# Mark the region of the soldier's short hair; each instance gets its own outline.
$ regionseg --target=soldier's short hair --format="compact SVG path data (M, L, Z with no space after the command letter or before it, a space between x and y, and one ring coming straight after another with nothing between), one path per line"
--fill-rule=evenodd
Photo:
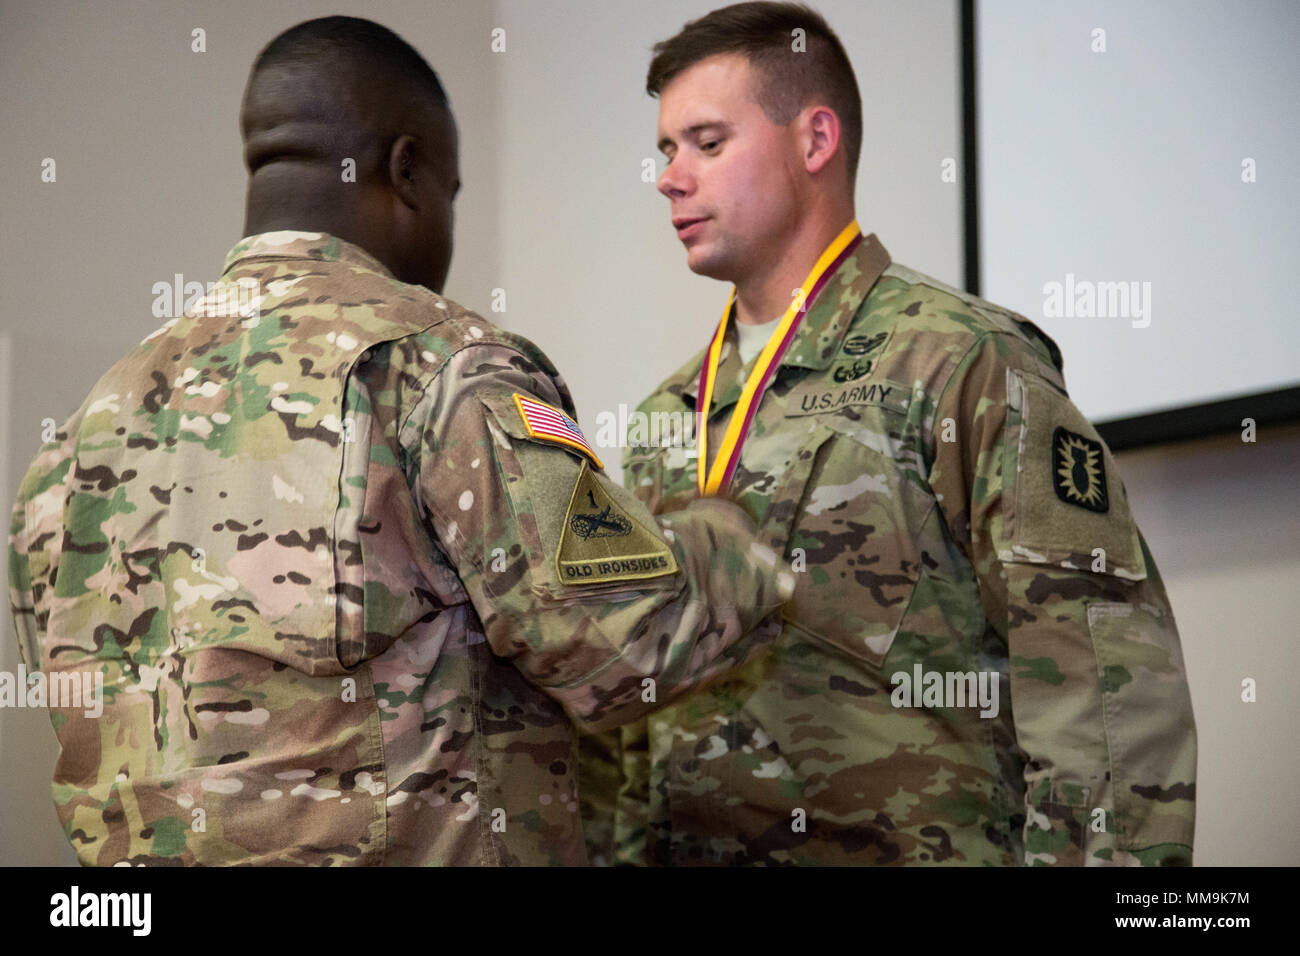
M344 64L363 70L376 65L384 67L428 94L433 104L447 110L451 108L446 93L436 73L415 49L390 29L364 18L336 15L306 21L284 31L271 40L258 55L253 65L252 74L256 75L270 67L280 65L311 65L337 68Z
M675 37L655 43L646 81L646 91L656 98L674 77L703 59L719 54L736 53L744 55L762 78L755 98L773 124L788 124L807 103L819 99L835 111L840 121L850 184L856 175L862 139L862 108L856 78L843 45L822 16L803 4L779 2L746 2L724 7L687 23Z

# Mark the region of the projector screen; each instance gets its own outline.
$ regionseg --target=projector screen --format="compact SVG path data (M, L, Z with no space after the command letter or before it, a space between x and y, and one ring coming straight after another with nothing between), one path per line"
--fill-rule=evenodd
M1149 434L1126 445L1192 434L1212 416L1198 413L1228 398L1219 427L1239 427L1226 420L1272 404L1273 418L1293 416L1300 382L1300 317L1292 300L1300 270L1300 4L1292 0L1253 0L1247 3L1160 0L1048 3L1037 0L981 0L974 9L979 274L981 296L1028 316L1056 340L1063 350L1067 388L1083 413L1100 426L1120 419L1171 420L1156 413L1182 409L1183 435Z

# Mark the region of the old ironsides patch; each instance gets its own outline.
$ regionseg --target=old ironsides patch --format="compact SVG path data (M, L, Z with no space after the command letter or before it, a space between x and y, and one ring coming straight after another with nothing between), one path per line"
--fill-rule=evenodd
M587 464L583 462L565 518L557 558L557 571L562 584L571 585L651 578L675 573L678 567L671 549L660 536L629 514L604 490Z

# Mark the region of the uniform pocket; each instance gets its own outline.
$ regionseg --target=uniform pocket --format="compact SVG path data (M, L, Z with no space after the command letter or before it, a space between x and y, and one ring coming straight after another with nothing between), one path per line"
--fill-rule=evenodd
M1127 603L1091 603L1087 609L1088 628L1096 655L1109 758L1110 791L1113 796L1118 846L1122 849L1137 850L1168 844L1192 845L1196 764L1196 739L1185 665L1172 613L1160 609L1158 600ZM1152 741L1162 741L1160 748L1151 746Z
M798 502L785 553L796 578L796 590L783 615L790 624L853 658L881 668L919 580L918 550L910 528L920 526L932 503L921 500L919 490L905 480L890 450L898 440L889 435L889 411L873 409L853 422L854 432L869 429L870 440L820 423L796 457L794 465L774 499L769 522L776 517L783 502Z
M1062 785L1045 778L1031 785L1026 802L1026 817L1023 833L1025 864L1031 865L1081 866L1085 864L1085 830L1091 823L1092 791L1089 787L1074 785Z

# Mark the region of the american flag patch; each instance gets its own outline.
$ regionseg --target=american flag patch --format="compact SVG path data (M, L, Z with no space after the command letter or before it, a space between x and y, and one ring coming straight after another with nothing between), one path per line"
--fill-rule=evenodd
M597 468L603 469L603 464L585 439L576 422L559 409L545 403L514 393L513 397L530 436L538 439L560 443L581 451L593 461Z

